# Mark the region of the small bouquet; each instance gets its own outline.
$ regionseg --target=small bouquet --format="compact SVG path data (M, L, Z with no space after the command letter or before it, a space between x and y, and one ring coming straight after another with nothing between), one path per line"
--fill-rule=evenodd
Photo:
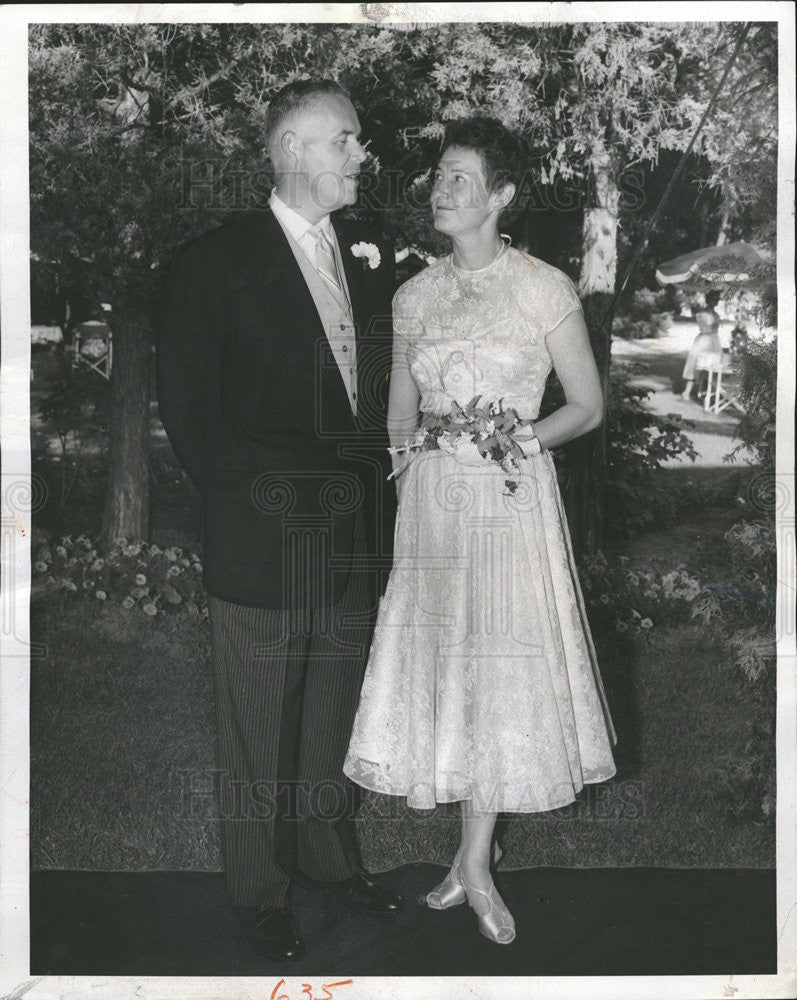
M520 472L518 460L524 457L523 449L514 435L523 427L532 425L531 419L521 420L514 408L504 406L502 400L483 402L483 396L475 396L464 408L454 401L448 414L442 415L424 414L414 438L397 447L388 448L390 455L406 455L406 461L390 475L388 479L400 476L416 456L424 451L441 450L456 456L476 453L478 462L495 463L510 477L504 483L511 496L517 491Z

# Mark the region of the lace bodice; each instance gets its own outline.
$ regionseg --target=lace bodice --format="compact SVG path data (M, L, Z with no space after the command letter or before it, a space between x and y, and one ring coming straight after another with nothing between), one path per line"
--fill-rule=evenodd
M422 395L420 407L422 411L440 414L449 411L452 399L464 406L477 394L493 400L504 399L506 406L513 406L522 418L536 418L552 361L544 338L571 312L581 307L571 280L562 272L543 261L509 248L487 267L477 271L464 271L454 265L450 254L405 283L396 294L393 304L395 335L406 344L406 363Z

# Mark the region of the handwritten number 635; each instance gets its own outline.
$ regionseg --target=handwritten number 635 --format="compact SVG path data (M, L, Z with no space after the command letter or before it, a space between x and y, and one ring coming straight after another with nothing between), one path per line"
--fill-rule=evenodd
M312 984L302 983L302 995L309 1000L332 1000L333 996L331 990L340 986L352 984L354 980L350 979L348 980L325 984L322 985L323 995L314 995ZM281 988L285 986L285 980L281 979L276 985L271 993L270 1000L291 1000L290 996L285 993L277 993Z

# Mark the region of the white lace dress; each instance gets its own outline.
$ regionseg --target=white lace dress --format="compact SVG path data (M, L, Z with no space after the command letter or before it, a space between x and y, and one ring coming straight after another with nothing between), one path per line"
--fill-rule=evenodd
M514 495L506 487L507 473L481 459L474 451L458 457L439 450L421 453L402 474L393 568L381 606L344 772L364 788L405 797L409 806L422 809L466 798L489 811L536 812L565 806L586 783L602 782L616 773L611 748L615 739L584 611L553 461L547 452L525 460ZM521 417L536 417L551 363L544 336L580 304L569 278L548 264L510 249L481 272L461 271L448 256L401 286L394 299L395 336L402 338L410 371L421 393L421 409L440 414L455 400L465 406L476 394L515 407Z

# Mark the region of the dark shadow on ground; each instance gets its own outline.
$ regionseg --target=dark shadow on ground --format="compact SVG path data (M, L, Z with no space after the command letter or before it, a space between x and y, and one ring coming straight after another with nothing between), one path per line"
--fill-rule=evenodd
M518 937L511 946L496 946L479 935L473 912L465 905L437 913L419 905L417 899L439 880L440 869L432 865L408 865L387 877L408 901L405 911L393 917L367 916L349 911L332 896L296 889L292 908L306 936L307 955L301 962L281 967L255 955L240 941L220 874L39 872L31 876L31 975L274 976L351 976L491 976L775 974L776 970L775 872L767 870L700 870L614 869L592 870L538 869L499 876L501 889L517 920Z

